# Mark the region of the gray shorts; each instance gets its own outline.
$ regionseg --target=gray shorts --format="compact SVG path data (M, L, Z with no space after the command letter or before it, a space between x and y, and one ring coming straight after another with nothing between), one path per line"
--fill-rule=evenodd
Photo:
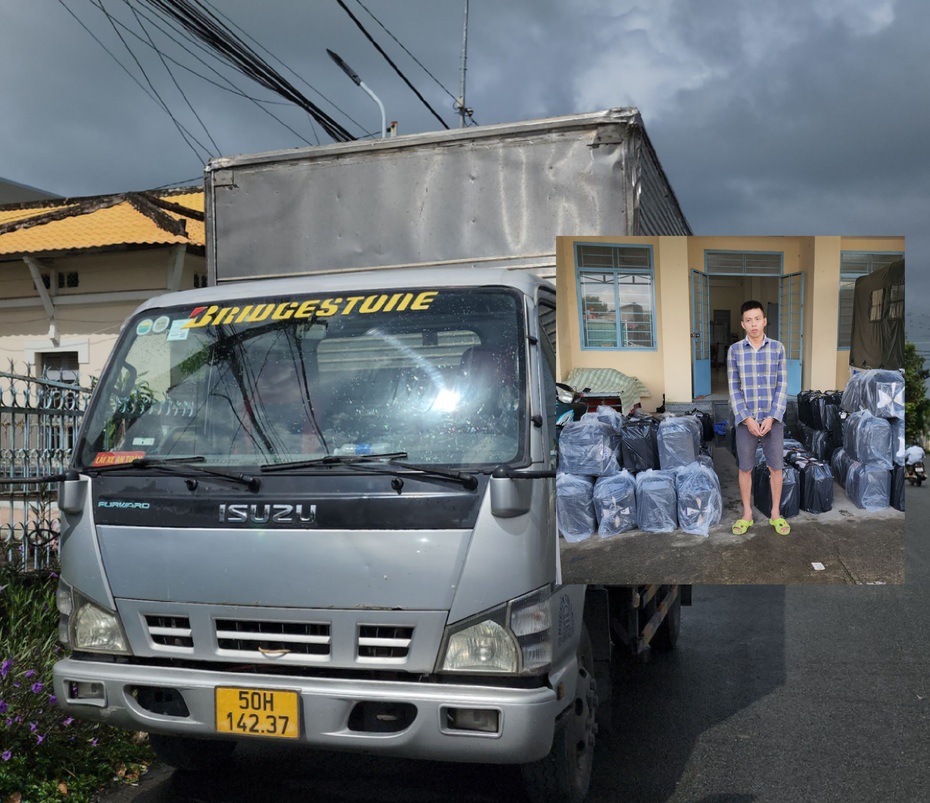
M775 470L783 470L783 461L784 427L782 422L774 421L771 430L761 440L764 457L769 468ZM756 451L760 439L750 433L746 424L742 423L736 427L736 446L739 469L743 471L751 471L756 464Z

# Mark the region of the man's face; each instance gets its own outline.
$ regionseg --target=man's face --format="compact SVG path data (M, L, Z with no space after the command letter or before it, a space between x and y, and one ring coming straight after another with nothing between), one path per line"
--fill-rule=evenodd
M745 332L749 335L750 339L755 340L761 338L764 333L764 329L767 324L767 321L761 309L755 308L746 311L743 315L741 321L741 325Z

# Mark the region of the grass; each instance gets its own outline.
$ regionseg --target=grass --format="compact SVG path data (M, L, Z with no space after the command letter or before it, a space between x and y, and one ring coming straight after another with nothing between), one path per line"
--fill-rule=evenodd
M41 803L66 800L75 803L92 800L96 792L116 779L128 782L134 781L154 758L144 734L135 734L98 723L83 722L64 715L58 707L52 688L52 667L63 653L57 639L58 615L55 606L56 575L21 574L5 566L0 569L0 736L0 803Z

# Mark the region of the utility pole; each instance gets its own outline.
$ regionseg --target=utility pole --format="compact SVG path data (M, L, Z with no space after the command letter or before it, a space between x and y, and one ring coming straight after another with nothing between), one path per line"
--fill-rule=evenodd
M463 50L462 57L461 82L461 87L460 96L458 100L458 107L460 118L460 128L466 128L466 114L470 114L471 110L467 109L466 104L466 83L467 61L467 48L468 18L469 0L464 0Z

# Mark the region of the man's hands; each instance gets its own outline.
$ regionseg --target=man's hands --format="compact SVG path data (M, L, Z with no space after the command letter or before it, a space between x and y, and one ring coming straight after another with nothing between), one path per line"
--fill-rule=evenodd
M761 423L757 422L754 418L750 417L745 420L748 429L753 436L758 437L763 437L771 430L773 423L773 417L766 417Z

